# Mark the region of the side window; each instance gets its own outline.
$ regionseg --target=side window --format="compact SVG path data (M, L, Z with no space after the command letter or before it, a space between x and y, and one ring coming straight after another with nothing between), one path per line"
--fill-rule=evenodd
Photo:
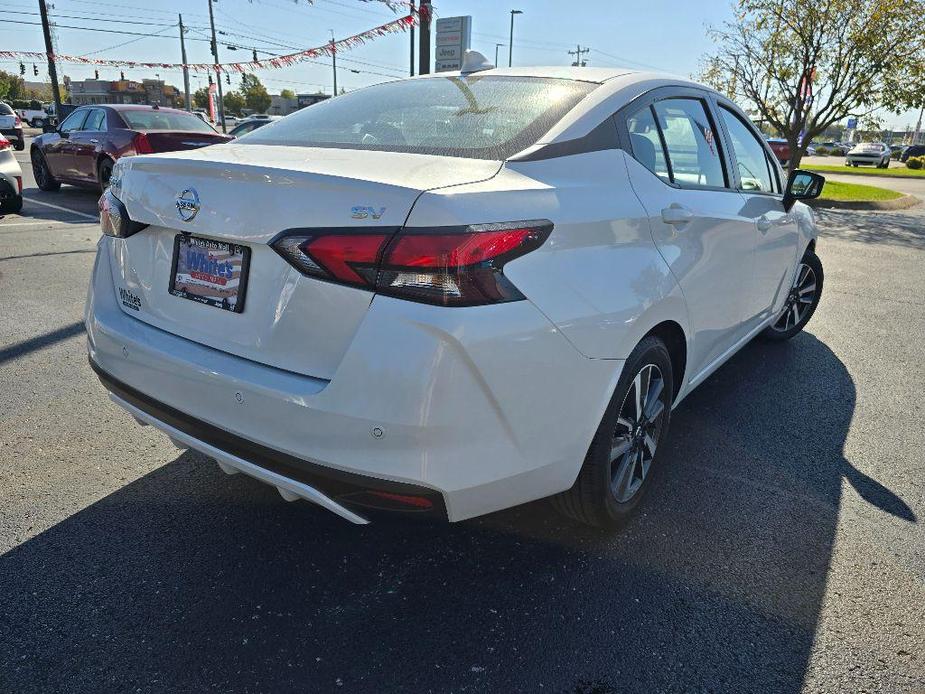
M778 188L775 173L768 159L765 148L739 116L721 105L720 113L730 137L735 155L742 190L758 192L778 192Z
M630 137L630 144L634 158L659 177L668 182L671 182L671 173L668 168L660 135L651 107L647 106L629 117L626 121Z
M86 121L81 129L88 131L100 131L105 130L105 112L101 109L93 109Z
M65 134L80 129L88 114L88 110L79 110L74 112L64 120L59 129L61 133Z
M653 106L666 145L673 182L685 186L725 187L726 183L719 143L702 101L694 98L677 98L656 102Z

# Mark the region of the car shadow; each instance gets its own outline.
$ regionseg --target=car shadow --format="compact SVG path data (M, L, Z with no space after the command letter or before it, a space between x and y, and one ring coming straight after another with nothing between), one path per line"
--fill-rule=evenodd
M845 240L867 243L893 245L920 250L925 249L925 215L901 211L873 212L843 211L835 210L815 210L820 222L820 228L824 235L835 235Z
M756 343L743 350L677 408L657 481L635 519L619 534L604 533L564 521L543 501L453 526L393 520L357 527L307 503L284 504L274 490L241 476L227 478L198 454L187 453L0 556L0 671L9 691L521 691L525 692L800 691L819 617L845 478L882 511L916 521L906 503L847 462L842 451L855 406L855 384L842 363L826 345L805 332L787 344Z

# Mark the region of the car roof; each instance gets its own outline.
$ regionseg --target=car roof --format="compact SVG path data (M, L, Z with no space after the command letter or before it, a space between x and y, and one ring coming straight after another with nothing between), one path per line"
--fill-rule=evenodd
M532 67L498 67L469 74L481 76L487 75L502 76L533 77L564 79L597 83L602 83L615 78L636 73L642 74L642 71L626 68L545 66L536 66ZM459 72L441 72L422 76L423 77L442 77L459 75Z
M150 111L155 110L168 113L190 113L184 110L158 106L156 110L152 105L138 104L89 104L79 107L82 108L104 107L112 109L116 111L142 111L146 110Z

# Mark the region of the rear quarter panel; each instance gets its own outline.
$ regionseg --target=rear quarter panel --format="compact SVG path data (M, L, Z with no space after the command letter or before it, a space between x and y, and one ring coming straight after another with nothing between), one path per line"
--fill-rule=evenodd
M411 226L445 225L549 219L555 228L542 248L505 265L505 273L586 358L625 359L649 330L664 320L675 320L688 334L685 302L669 269L653 243L646 214L629 184L622 151L606 150L531 162L507 162L499 174L489 181L425 192L416 203L407 223Z

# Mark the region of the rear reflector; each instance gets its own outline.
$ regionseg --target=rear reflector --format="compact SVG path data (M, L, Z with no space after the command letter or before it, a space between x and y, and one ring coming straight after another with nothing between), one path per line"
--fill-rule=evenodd
M552 223L544 219L526 222L420 229L390 230L374 233L315 230L282 235L270 244L272 248L303 274L327 280L375 290L380 293L421 302L449 306L468 306L524 299L522 295L504 275L502 269L506 263L542 246L552 229Z

